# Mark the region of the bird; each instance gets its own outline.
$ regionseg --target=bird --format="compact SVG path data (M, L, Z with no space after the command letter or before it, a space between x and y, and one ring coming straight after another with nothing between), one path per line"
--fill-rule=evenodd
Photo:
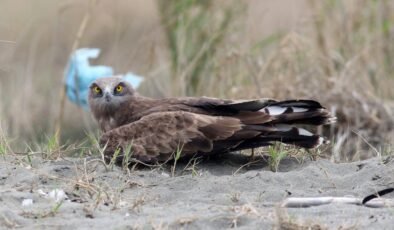
M271 145L275 142L280 142L304 148L315 148L330 141L299 126L309 125L316 126L334 123L337 119L318 102L313 100L286 100L280 101L269 99L236 100L205 97L177 97L156 99L140 95L128 82L118 77L96 79L89 87L89 103L91 111L102 132L99 142L107 159L114 157L124 157L126 150L130 150L132 159L147 163L159 163L174 159L175 154L179 153L179 157L190 157L196 154L209 155L261 147Z
M66 92L66 94L70 101L78 106L88 110L88 102L89 86L94 80L105 77L109 77L114 75L114 71L112 67L103 65L96 65L94 66L90 65L89 60L91 58L96 58L100 55L101 50L97 48L79 48L71 55L64 73ZM122 77L127 81L134 87L137 89L144 79L144 78L135 74L131 72L118 76Z

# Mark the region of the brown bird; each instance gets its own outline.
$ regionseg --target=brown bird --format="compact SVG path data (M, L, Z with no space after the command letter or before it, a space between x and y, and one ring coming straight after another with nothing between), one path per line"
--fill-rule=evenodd
M316 126L333 123L336 119L323 107L318 102L311 100L295 100L277 101L269 99L248 100L242 101L202 97L198 98L194 97L154 99L141 96L126 82L117 77L97 79L90 87L89 102L91 110L103 133L100 139L101 146L105 148L105 154L110 159L118 148L120 152L131 147L132 157L142 162L162 162L173 158L175 152L181 149L181 157L197 154L210 154L227 152L259 147L269 145L276 141L305 148L314 148L327 142L325 138L295 126L299 124Z

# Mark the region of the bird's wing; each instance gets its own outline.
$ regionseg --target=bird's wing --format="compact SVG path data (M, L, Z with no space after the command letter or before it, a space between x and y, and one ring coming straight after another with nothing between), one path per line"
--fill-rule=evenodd
M332 122L331 116L328 111L317 102L312 100L293 100L277 101L270 99L264 99L240 101L223 100L219 99L201 97L203 98L173 98L161 100L156 100L154 104L150 103L133 102L133 104L138 105L131 116L130 120L134 121L138 120L147 115L160 112L173 111L185 111L198 114L203 114L213 116L225 116L237 118L244 124L260 124L275 123L298 124L305 124L320 125L327 124Z
M145 101L140 99L132 101L131 106L133 109L130 120L134 121L138 120L147 115L160 112L175 111L184 111L198 114L202 114L214 116L233 116L242 119L242 121L246 123L255 122L261 123L270 121L269 118L265 112L259 113L254 113L257 111L275 102L274 100L266 99L242 101L226 100L214 98L203 97L199 98L192 97L188 98L170 98Z
M207 111L210 115L235 117L241 120L242 123L247 124L262 124L266 123L277 124L281 123L284 124L301 124L322 125L332 123L335 119L319 102L312 100L293 100L277 101L269 99L260 99L258 100L235 101L220 103L216 103L213 101L206 101L202 100L198 103L194 103L193 107L197 107Z
M216 141L225 140L230 137L236 132L242 129L242 125L239 119L228 117L212 116L181 111L173 112L159 112L147 115L135 122L125 125L119 127L103 134L100 140L101 145L106 147L106 152L110 157L119 148L125 150L130 146L133 157L145 162L152 162L170 159L174 155L177 150L181 150L182 156L198 153L210 153L213 149L213 143Z

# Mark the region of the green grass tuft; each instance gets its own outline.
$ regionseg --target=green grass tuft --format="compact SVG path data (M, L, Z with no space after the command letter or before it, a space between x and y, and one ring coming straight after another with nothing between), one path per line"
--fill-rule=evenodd
M278 168L281 161L283 159L287 156L288 156L289 152L288 150L285 150L283 145L277 145L273 146L269 146L268 148L269 160L269 166L271 170L271 171L276 172L278 171Z

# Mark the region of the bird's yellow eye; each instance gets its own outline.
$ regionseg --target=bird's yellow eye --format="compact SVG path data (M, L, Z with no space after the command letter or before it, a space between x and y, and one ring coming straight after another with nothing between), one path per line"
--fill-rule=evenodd
M117 93L121 93L123 90L123 86L119 85L115 88L115 89Z
M98 87L96 85L93 89L93 90L96 94L100 94L101 93L101 89Z

